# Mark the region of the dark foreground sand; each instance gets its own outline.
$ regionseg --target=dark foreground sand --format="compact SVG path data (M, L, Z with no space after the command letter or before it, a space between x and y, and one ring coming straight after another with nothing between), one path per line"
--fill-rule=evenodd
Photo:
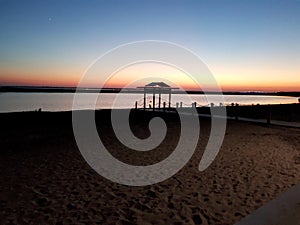
M132 187L120 185L107 180L92 170L82 158L73 136L70 112L60 113L30 113L0 114L0 143L0 194L0 224L189 224L233 224L274 198L287 189L300 182L300 128L267 127L260 125L229 121L224 142L220 152L211 166L203 172L198 172L198 167L210 130L209 120L201 121L201 135L198 147L193 157L181 171L171 178L158 184L144 187ZM157 162L168 156L177 143L179 127L174 117L167 119L168 133L166 140L155 150L145 153L131 151L123 147L114 137L108 119L108 111L101 111L97 116L99 131L104 142L114 156L125 162L138 165L145 165ZM131 127L139 137L145 137L149 134L145 130L147 123L144 118L137 118Z

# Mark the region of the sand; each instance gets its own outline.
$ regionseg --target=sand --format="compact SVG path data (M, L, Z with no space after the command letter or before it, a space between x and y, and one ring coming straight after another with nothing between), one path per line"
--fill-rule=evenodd
M197 170L210 130L210 122L206 119L201 119L201 137L194 156L184 168L174 176L160 183L143 187L126 186L114 183L98 175L83 159L78 149L73 135L70 112L60 113L32 112L30 113L21 113L1 114L0 165L1 174L0 179L0 224L189 224L233 224L300 182L300 129L275 126L268 127L263 125L244 122L229 121L223 145L216 159L208 169L203 172ZM125 148L115 139L107 118L107 111L103 110L97 117L99 131L104 142L114 156L125 162L138 165L145 165L157 162L168 156L178 141L179 126L174 118L168 117L168 136L161 146L150 152L144 153L131 151ZM146 137L148 133L144 130L148 123L139 118L131 126L139 137Z

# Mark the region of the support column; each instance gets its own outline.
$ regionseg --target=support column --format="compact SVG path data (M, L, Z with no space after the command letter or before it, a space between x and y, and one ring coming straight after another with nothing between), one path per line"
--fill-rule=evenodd
M169 108L171 108L171 87L169 90Z
M267 108L267 125L270 125L271 123L271 105L268 105Z
M153 112L155 109L155 88L153 88Z
M145 111L146 108L146 88L144 88L144 100L143 107Z
M235 120L238 120L239 114L239 104L236 103L235 108Z
M161 106L161 88L159 88L159 102L158 107L160 110Z

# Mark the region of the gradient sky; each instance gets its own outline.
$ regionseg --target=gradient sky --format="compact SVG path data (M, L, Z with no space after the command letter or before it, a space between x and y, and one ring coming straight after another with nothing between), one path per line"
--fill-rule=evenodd
M107 51L119 45L134 41L145 40L161 40L173 42L186 47L199 55L212 71L224 91L234 90L245 91L249 90L266 91L300 91L300 0L294 0L238 0L234 1L224 0L217 1L211 0L200 0L196 1L184 0L139 1L113 0L109 1L59 0L28 1L0 0L0 85L32 85L55 86L76 86L83 73L93 60ZM116 82L109 84L117 87L125 84L127 78L124 74L119 76L120 83Z

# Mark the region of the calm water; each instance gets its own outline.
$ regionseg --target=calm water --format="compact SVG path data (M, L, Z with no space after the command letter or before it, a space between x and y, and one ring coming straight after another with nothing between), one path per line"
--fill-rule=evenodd
M30 111L40 108L44 111L67 111L72 110L74 93L0 93L0 112ZM104 93L99 96L95 109L110 108L133 108L137 100L139 107L142 107L143 94L126 94ZM293 97L267 96L247 95L225 95L225 104L238 103L241 105L262 104L276 104L297 103L299 98ZM191 102L197 102L198 106L200 105L204 106L209 104L204 95L191 95L187 96L182 94L174 94L172 97L172 105L175 106L176 102L183 102L183 107L191 106ZM92 104L91 97L96 94L88 93L82 93L85 100L82 103L79 108L84 109L90 109ZM214 104L218 105L217 96L211 95ZM162 95L162 102L164 101L168 102L168 95ZM153 98L149 95L147 98L147 106Z

